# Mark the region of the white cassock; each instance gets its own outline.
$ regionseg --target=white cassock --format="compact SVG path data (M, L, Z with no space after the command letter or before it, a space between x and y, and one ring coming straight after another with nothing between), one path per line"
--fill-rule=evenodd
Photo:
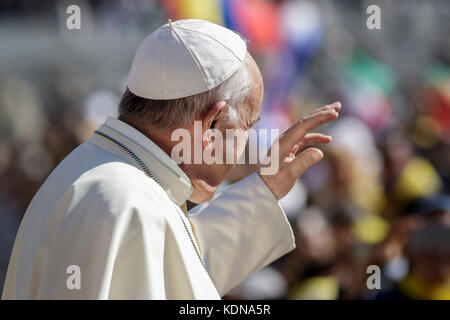
M218 299L252 273L295 248L293 233L284 213L270 190L256 173L229 187L210 201L191 210L188 217L181 208L193 190L188 178L169 156L143 134L120 120L109 117L99 131L131 149L155 174L160 184L148 176L131 156L97 133L73 151L51 174L32 200L23 219L16 238L10 261L2 298L7 299Z

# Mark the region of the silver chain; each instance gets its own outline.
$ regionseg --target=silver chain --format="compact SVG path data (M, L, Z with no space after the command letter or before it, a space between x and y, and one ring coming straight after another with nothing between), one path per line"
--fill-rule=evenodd
M159 180L153 173L145 163L132 151L127 147L121 143L105 134L97 130L93 132L102 137L107 141L111 143L134 159L143 171L159 185L162 186ZM198 257L206 272L208 273L206 266L199 252L185 222L180 213L177 211L178 214L186 231L194 249Z

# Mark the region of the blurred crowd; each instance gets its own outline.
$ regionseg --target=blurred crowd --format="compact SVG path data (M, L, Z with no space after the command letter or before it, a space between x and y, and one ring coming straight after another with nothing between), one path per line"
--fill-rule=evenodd
M450 36L450 2L443 0L422 1L276 0L69 1L0 0L0 285L1 290L17 228L32 197L54 167L110 115L115 115L135 49L141 39L169 19L202 18L233 28L250 40L249 49L260 67L265 81L265 95L259 127L284 129L314 108L339 100L344 107L339 120L320 129L334 138L324 149L325 158L305 174L281 202L296 235L297 249L255 273L228 294L225 298L258 299L450 299ZM77 3L82 10L81 30L66 29L66 6ZM366 27L367 7L375 3L381 8L381 30L370 30ZM381 284L379 289L368 289L368 265L380 267ZM248 173L238 166L230 176L228 183L236 182Z

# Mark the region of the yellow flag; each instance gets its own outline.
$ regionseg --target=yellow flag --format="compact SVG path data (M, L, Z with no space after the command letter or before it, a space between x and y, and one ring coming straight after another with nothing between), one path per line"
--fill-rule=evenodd
M175 2L177 2L178 12L181 19L201 19L206 20L223 26L223 19L221 6L219 0L179 0Z

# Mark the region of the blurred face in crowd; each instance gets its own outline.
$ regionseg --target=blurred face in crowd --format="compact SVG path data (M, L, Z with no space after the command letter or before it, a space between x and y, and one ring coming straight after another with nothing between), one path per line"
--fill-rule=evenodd
M326 219L318 211L306 211L297 222L299 243L301 243L301 248L303 256L313 263L320 265L329 263L336 257L336 244L334 240L333 232L332 228Z
M332 174L331 180L337 190L338 189L345 190L345 188L349 188L351 183L353 179L353 172L354 160L351 155L347 152L343 150L338 150L330 149L328 156L330 160L329 162L332 168L331 172Z
M450 260L444 259L438 254L432 254L420 253L411 257L411 263L415 271L419 272L422 277L430 284L434 284L438 285L450 280Z
M411 264L413 270L419 273L426 282L433 285L439 285L444 283L450 281L450 247L448 243L450 236L450 213L445 211L427 213L424 218L424 224L414 232L419 232L422 230L430 230L426 235L422 236L420 243L424 243L421 247L416 240L413 247L411 244L411 239L408 240L407 251ZM433 238L435 238L433 247L424 246ZM414 230L411 234L413 236ZM446 236L443 237L444 232Z

